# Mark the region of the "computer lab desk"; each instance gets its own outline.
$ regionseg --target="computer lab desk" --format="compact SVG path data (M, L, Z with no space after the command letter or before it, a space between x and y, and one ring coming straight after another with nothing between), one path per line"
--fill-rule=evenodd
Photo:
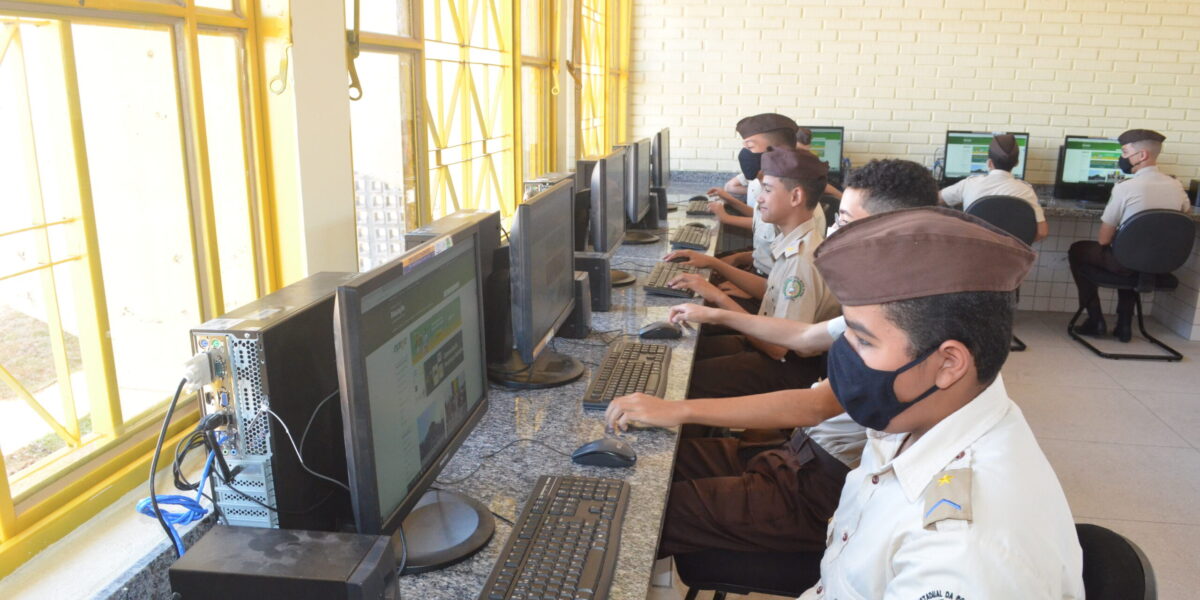
M443 470L435 487L462 492L488 506L492 512L514 521L540 475L578 475L623 479L631 485L631 496L621 532L619 558L609 597L614 600L643 600L647 595L669 488L678 436L677 429L644 429L621 434L639 453L636 465L628 469L580 466L567 457L535 443L519 442L490 458L481 458L520 438L532 438L547 444L567 455L583 444L606 435L601 411L584 411L581 402L593 370L605 354L608 343L623 334L633 336L644 323L666 319L670 306L690 300L646 295L641 286L647 272L669 251L668 232L664 230L655 244L620 247L612 267L635 274L639 281L631 286L613 289L613 310L593 313L592 334L583 340L556 338L550 348L581 360L589 372L568 386L544 390L514 391L491 385L488 392L489 406L481 421ZM486 548L466 561L438 571L401 577L400 584L403 598L471 600L477 598L510 534L510 524L496 518L496 533ZM679 340L654 340L672 347L666 398L674 400L685 399L697 333L687 329ZM719 234L715 217L685 217L682 207L667 218L671 227L699 220L715 228L710 254ZM686 200L687 196L671 195L670 201ZM459 483L451 483L470 474L477 466L479 470Z

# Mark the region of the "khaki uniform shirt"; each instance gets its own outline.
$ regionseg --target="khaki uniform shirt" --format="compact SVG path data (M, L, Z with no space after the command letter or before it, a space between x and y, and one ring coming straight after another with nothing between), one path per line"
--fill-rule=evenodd
M1157 166L1148 166L1140 169L1131 177L1115 185L1101 218L1102 222L1113 227L1118 227L1135 214L1145 210L1160 209L1180 210L1187 213L1190 209L1189 201L1181 183L1172 177L1160 171Z
M931 598L1053 600L1084 599L1081 552L1073 519L1057 477L1039 447L1019 408L1009 398L999 379L977 397L928 431L920 440L896 456L908 434L891 434L870 430L860 466L847 476L836 513L829 523L820 581L801 596L801 600L913 600Z
M814 234L816 219L812 218L785 235L776 237L771 246L771 254L775 262L767 281L767 286L759 314L809 323L823 322L840 314L840 305L813 264L813 254L817 245Z
M1037 194L1029 183L1016 179L1010 172L999 169L994 169L985 175L968 177L942 190L941 197L946 204L952 206L961 206L965 212L976 200L987 196L1000 195L1018 197L1030 203L1035 213L1036 221L1040 223L1045 221L1044 211L1038 202Z

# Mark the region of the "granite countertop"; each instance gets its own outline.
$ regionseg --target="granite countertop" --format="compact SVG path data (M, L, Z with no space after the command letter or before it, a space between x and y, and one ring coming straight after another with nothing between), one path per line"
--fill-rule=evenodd
M581 400L594 369L605 354L607 344L623 334L634 334L645 323L666 318L670 306L688 300L645 295L640 283L613 291L613 310L593 313L592 334L583 340L556 338L550 348L578 359L589 369L583 378L567 386L545 390L515 391L490 385L489 406L479 425L442 471L437 487L461 492L487 505L489 509L509 520L515 520L540 475L578 475L622 479L630 484L631 495L621 533L618 561L609 598L616 600L643 600L647 594L670 482L678 433L675 429L642 428L621 435L639 453L635 467L624 469L582 466L544 446L520 441L491 458L482 458L519 438L537 439L567 455L586 442L605 436L602 413L582 410ZM512 526L496 518L496 534L485 549L468 560L439 571L401 577L401 592L407 598L467 600L477 598L510 534ZM679 340L655 340L673 347L665 398L679 400L685 398L697 333L687 330ZM669 249L665 230L659 243L644 245L623 245L615 254L613 267L632 273L641 280ZM669 214L670 226L705 218L686 217L682 210ZM670 201L686 200L687 195L672 194Z

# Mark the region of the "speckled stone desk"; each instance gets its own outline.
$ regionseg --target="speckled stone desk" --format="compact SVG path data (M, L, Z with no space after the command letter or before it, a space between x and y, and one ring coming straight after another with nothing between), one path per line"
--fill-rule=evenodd
M629 470L581 466L545 447L527 442L517 443L492 458L481 458L520 438L534 438L568 454L584 443L604 436L602 413L582 410L581 401L593 370L605 354L607 343L620 334L633 334L647 322L665 319L670 306L686 300L644 294L640 282L668 250L667 233L663 230L660 243L621 247L612 267L633 273L640 280L633 286L613 289L613 308L610 312L593 313L593 335L583 340L554 339L552 347L583 362L590 369L583 378L567 386L545 390L511 391L492 385L489 389L488 410L475 430L444 469L439 479L448 483L437 487L463 492L488 506L494 513L515 520L539 475L580 475L623 479L631 485L631 496L621 533L618 563L609 597L614 600L643 600L647 594L671 476L678 433L674 430L644 429L622 435L638 452L637 464ZM442 599L467 600L477 598L512 530L509 524L497 519L495 536L483 551L463 562L443 570L401 578L401 591L405 599ZM656 340L672 347L666 398L681 400L685 397L697 333L687 330L679 340ZM686 217L681 209L668 216L671 227L695 220L717 225L715 218ZM478 466L477 473L458 483L451 483L471 473ZM686 200L686 196L671 195L670 201Z

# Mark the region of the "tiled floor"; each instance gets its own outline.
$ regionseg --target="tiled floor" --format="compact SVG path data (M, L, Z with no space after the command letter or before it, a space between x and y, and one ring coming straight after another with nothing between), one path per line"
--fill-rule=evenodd
M1189 600L1200 596L1200 453L1200 342L1186 342L1152 321L1147 328L1186 356L1180 363L1115 361L1098 358L1065 335L1066 313L1019 312L1015 331L1030 347L1025 353L1012 353L1002 372L1010 395L1022 409L1060 479L1077 521L1099 524L1129 537L1145 551L1156 570L1160 600ZM655 600L677 600L685 591L676 579L676 588L653 588L648 598ZM1136 340L1121 350L1133 352L1152 351L1155 347ZM1116 342L1105 341L1102 348L1119 346ZM747 598L766 600L767 596L752 595Z

